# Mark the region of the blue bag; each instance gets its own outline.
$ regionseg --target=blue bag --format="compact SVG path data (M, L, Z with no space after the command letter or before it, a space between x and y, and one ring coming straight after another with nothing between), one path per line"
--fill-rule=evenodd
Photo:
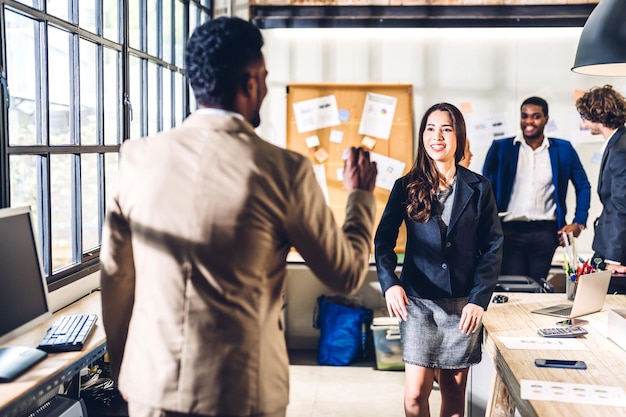
M372 310L361 306L353 300L342 296L334 296L320 295L317 300L316 310L314 314L314 327L320 329L320 336L317 355L318 365L349 365L360 353L364 358L366 354L369 333L373 315Z

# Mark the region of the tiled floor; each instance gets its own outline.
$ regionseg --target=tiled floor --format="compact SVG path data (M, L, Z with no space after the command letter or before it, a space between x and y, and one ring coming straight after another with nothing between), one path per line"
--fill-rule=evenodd
M373 360L362 361L351 365L338 367L317 365L314 351L291 351L290 356L291 361L290 372L290 403L287 410L287 417L404 417L403 403L404 383L404 371L377 371ZM431 415L439 416L440 397L436 384L430 400Z

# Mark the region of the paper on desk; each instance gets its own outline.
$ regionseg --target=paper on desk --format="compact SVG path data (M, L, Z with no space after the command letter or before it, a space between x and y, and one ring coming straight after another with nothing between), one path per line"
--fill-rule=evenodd
M557 401L561 402L598 405L626 407L626 396L622 387L567 383L535 380L527 380L521 379L520 384L521 398L527 400Z
M589 350L586 346L579 341L573 338L556 338L534 337L498 337L508 349L515 350Z

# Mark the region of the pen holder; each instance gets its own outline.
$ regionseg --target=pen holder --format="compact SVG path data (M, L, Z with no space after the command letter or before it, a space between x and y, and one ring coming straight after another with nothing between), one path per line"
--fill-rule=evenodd
M576 275L572 275L574 276L566 277L566 283L565 287L567 298L568 300L573 301L575 298L577 286Z

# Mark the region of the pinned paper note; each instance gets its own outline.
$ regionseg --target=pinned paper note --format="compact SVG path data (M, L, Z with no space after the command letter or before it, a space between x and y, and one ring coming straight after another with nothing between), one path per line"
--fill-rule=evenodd
M329 138L330 142L336 143L340 143L344 140L343 139L344 132L339 130L333 130L335 129L331 130Z
M402 174L406 165L404 162L374 152L370 152L370 160L376 162L378 174L376 180L376 186L389 190L391 190L395 182Z
M339 115L335 95L330 95L322 97L301 101L293 104L293 108L296 121L296 126L299 133L311 131L340 124Z
M341 109L338 111L339 119L340 121L345 122L349 121L350 116L350 112L349 110Z
M396 97L367 92L362 115L358 132L359 134L368 135L378 138L388 140L389 138L394 116L397 101Z
M344 177L343 176L343 172L344 168L343 167L341 168L337 168L336 172L337 178L339 181L343 181Z
M366 136L362 139L361 144L362 146L370 150L371 150L375 147L376 143L376 140L370 137Z
M327 205L329 205L329 199L327 183L326 179L326 175L325 166L321 164L313 164L313 168L314 174L323 194Z
M319 148L314 154L314 158L320 163L322 163L327 160L329 156L327 152L327 151L322 148Z
M576 89L573 91L572 98L574 102L575 102L585 94L585 91L580 89Z
M314 135L310 136L305 139L307 147L308 148L314 148L320 145L320 141L318 136L317 135Z
M465 114L471 113L473 111L472 104L471 102L462 102L459 107L460 111Z

